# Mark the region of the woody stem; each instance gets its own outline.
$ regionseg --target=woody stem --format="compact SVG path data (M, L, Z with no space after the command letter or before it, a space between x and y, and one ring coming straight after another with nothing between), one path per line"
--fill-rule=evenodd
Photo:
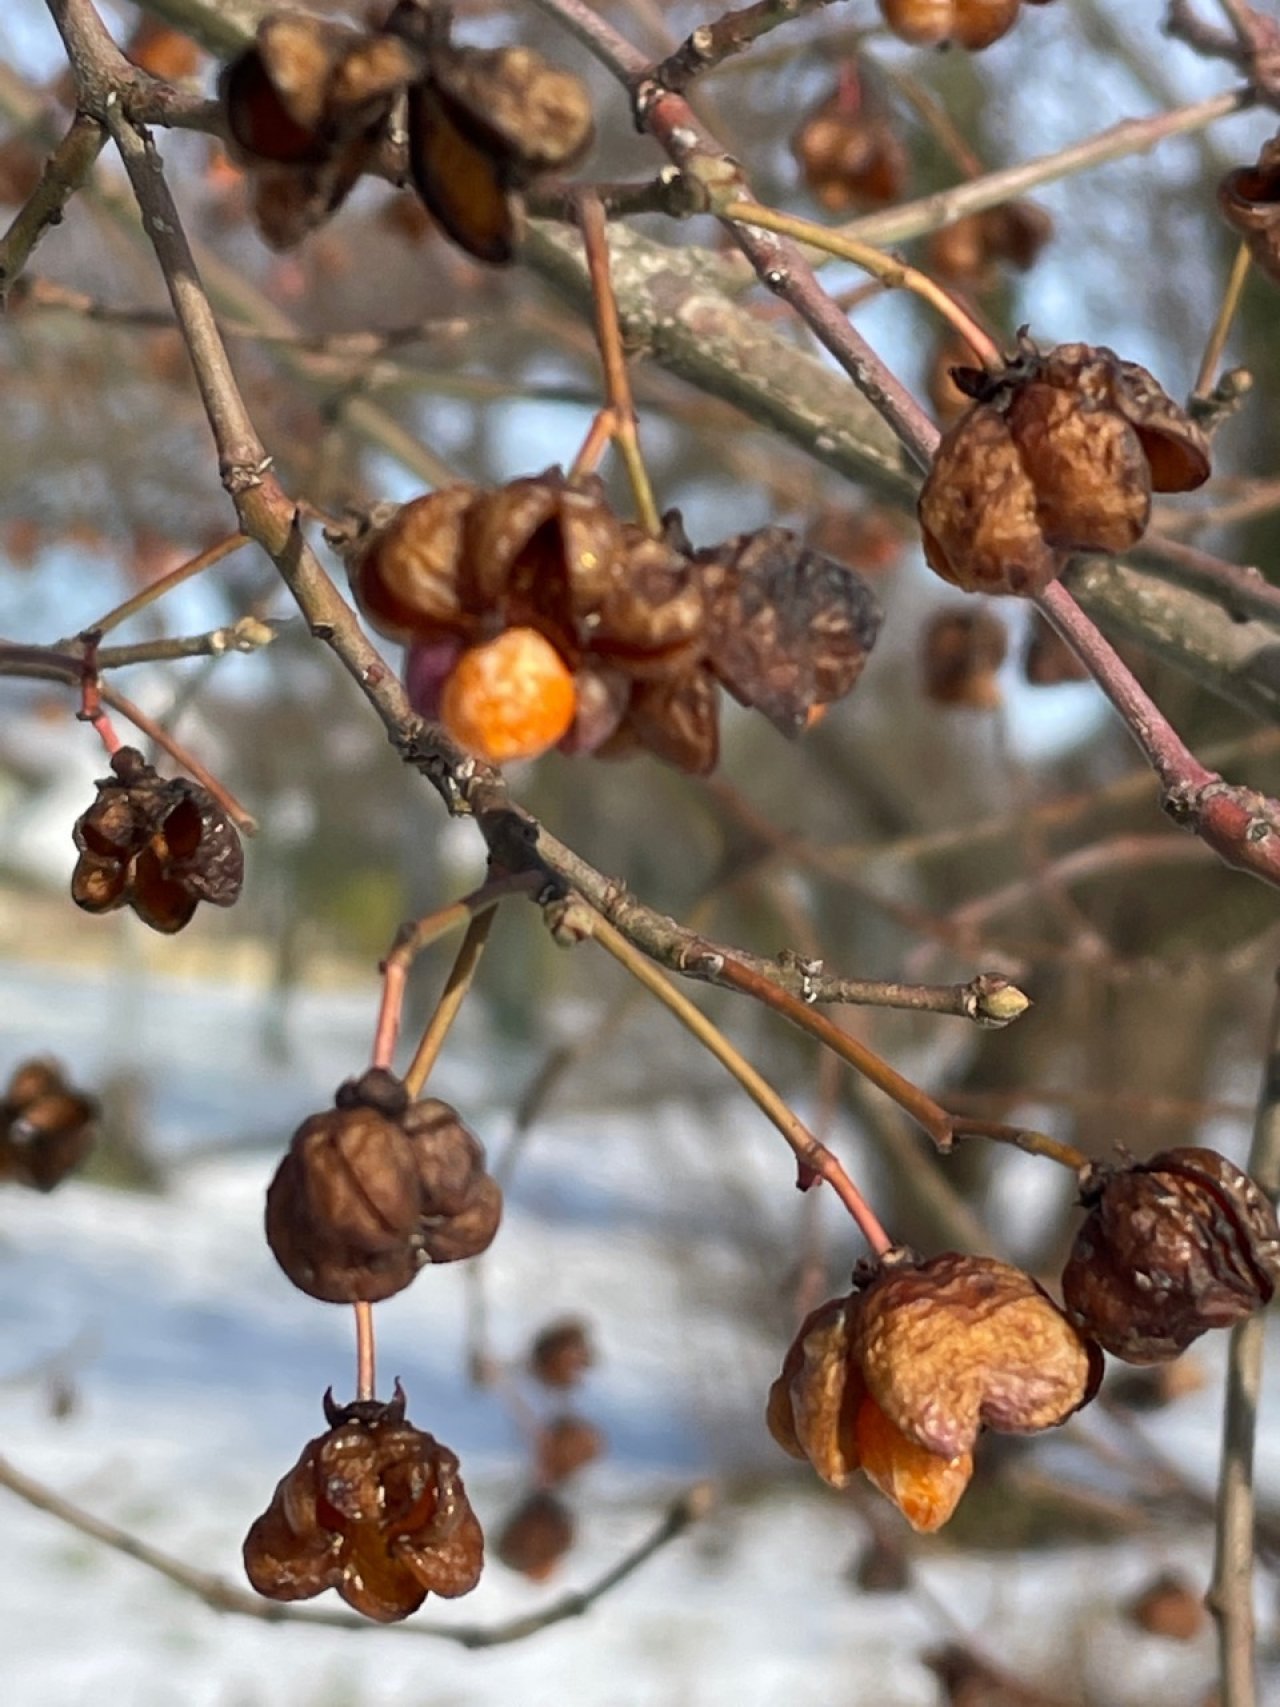
M249 542L247 534L235 532L153 581L126 600L114 607L95 623L89 625L84 632L100 638L181 584L230 555Z
M451 1027L469 991L497 914L499 902L495 901L471 919L440 998L425 1030L403 1082L412 1099L420 1095Z

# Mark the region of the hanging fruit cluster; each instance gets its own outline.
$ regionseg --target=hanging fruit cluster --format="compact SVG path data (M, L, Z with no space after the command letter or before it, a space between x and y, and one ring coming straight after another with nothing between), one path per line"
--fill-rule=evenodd
M23 1061L13 1072L0 1104L0 1182L12 1181L42 1192L49 1192L86 1159L93 1145L98 1111L96 1101L71 1087L58 1063L45 1059Z
M805 183L821 206L833 214L889 205L901 199L907 179L908 155L882 100L869 87L864 72L855 60L842 67L837 88L814 108L797 129L791 143Z
M582 81L521 46L482 50L451 43L447 8L401 0L381 30L362 31L299 13L277 13L261 21L253 46L224 69L219 91L236 156L251 171L253 215L264 240L276 248L289 248L338 209L362 173L376 166L397 101L407 94L409 159L415 187L445 233L475 258L498 265L512 259L524 219L521 192L546 173L568 170L585 154L594 136L590 97Z
M1119 553L1134 545L1148 526L1153 492L1186 492L1205 482L1211 469L1206 436L1145 369L1102 347L1070 343L1042 353L1025 338L1016 356L998 373L960 368L953 377L974 401L942 438L918 500L926 561L942 578L969 591L1035 595L1060 574L1072 552Z
M135 748L121 747L111 757L112 776L97 783L98 798L75 823L73 834L79 857L70 883L73 900L87 912L98 914L129 906L150 928L169 935L186 927L201 901L224 908L237 900L243 882L243 852L237 830L206 789L185 778L162 779Z
M492 764L535 756L551 747L615 756L643 747L684 770L705 774L718 760L720 686L791 736L801 731L812 712L851 691L878 632L880 611L872 593L856 572L804 547L786 529L768 528L695 552L673 513L660 539L617 519L596 476L570 481L557 468L493 489L446 487L372 519L345 547L356 603L377 630L410 645L406 682L416 710L441 722L461 745Z
M1092 1166L1083 1177L1080 1202L1089 1210L1063 1271L1064 1310L1029 1276L1002 1262L950 1252L924 1261L905 1251L890 1252L849 1295L828 1301L803 1322L768 1397L767 1422L776 1441L834 1486L843 1487L861 1470L922 1532L938 1528L950 1518L972 1475L974 1449L980 1430L1026 1434L1058 1425L1093 1397L1101 1378L1103 1349L1132 1364L1153 1364L1173 1359L1206 1330L1229 1325L1268 1305L1280 1280L1280 1228L1273 1205L1250 1178L1215 1151L1187 1148L1161 1153L1145 1164Z
M537 1423L533 1436L532 1485L509 1513L495 1537L494 1550L501 1563L534 1581L548 1580L573 1544L577 1533L573 1511L563 1497L564 1486L606 1451L605 1436L594 1423L570 1410L561 1409ZM560 1395L576 1387L596 1359L585 1325L575 1317L550 1324L535 1337L526 1363L531 1377L550 1393Z

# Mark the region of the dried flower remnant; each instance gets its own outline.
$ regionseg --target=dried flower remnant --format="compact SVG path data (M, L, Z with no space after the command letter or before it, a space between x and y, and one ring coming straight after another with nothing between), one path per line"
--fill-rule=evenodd
M200 901L223 907L235 904L243 882L243 853L238 832L207 790L186 778L162 779L135 748L121 747L111 758L112 777L99 782L97 800L77 821L72 834L80 855L71 880L71 896L81 908L97 915L129 905L145 924L170 935L189 923Z
M914 44L935 46L954 45L969 51L980 51L1006 35L1018 19L1022 0L880 0L880 11L890 29L902 39ZM1048 0L1026 0L1031 4L1045 4Z
M950 1517L972 1474L974 1448L980 1428L1023 1434L1055 1426L1086 1402L1095 1391L1102 1360L1030 1278L1011 1266L988 1259L950 1253L922 1262L905 1258L885 1267L863 1290L824 1305L804 1322L769 1396L768 1422L775 1439L794 1456L808 1458L823 1479L840 1488L861 1469L920 1531L936 1529Z
M1210 470L1208 443L1201 431L1144 369L1105 348L1072 343L1042 353L1024 339L1017 355L1000 372L955 369L953 378L975 401L944 435L920 495L918 510L927 562L944 579L970 591L1034 595L1057 577L1073 552L1120 552L1137 543L1149 521L1152 492L1185 491L1202 484Z
M921 652L925 696L936 704L988 711L998 708L1002 700L997 674L1007 652L1008 636L1003 621L988 609L966 606L959 609L944 609L930 618L923 631Z
M1159 1153L1147 1162L1126 1167L1095 1166L1082 1188L1082 1200L1090 1210L1077 1235L1063 1275L1064 1302L1071 1321L1126 1363L1148 1364L1175 1358L1208 1329L1229 1326L1268 1304L1280 1279L1280 1230L1273 1205L1249 1176L1213 1150L1187 1147Z
M59 1064L48 1059L31 1059L17 1066L0 1101L0 1182L12 1181L43 1192L49 1192L85 1160L94 1143L98 1106L94 1099L70 1087Z
M1257 267L1275 283L1280 284L1280 135L1264 143L1254 166L1235 169L1224 177L1218 191L1219 206L1225 220L1248 244L1251 255Z
M309 1295L331 1303L376 1302L406 1288L424 1264L460 1260L480 1253L493 1241L501 1216L501 1192L484 1167L483 1149L450 1106L431 1098L411 1105L401 1082L384 1070L374 1069L340 1087L333 1110L310 1117L297 1130L269 1188L266 1203L266 1236L273 1252L289 1280Z
M448 1599L466 1594L477 1584L483 1564L483 1534L466 1495L455 1453L405 1420L405 1397L398 1383L391 1402L363 1401L339 1408L325 1395L326 1432L307 1444L298 1461L278 1485L268 1509L251 1527L243 1548L245 1571L254 1589L268 1598L281 1601L309 1599L332 1587L357 1612L379 1622L399 1621L417 1610L430 1592Z
M859 208L884 206L899 200L906 180L908 155L886 112L867 96L865 82L854 64L844 69L838 87L803 120L792 140L792 148L807 187L822 206L835 214Z
M494 1543L494 1552L504 1565L535 1582L543 1582L550 1578L574 1542L576 1528L572 1513L554 1493L541 1490L528 1494L507 1518Z

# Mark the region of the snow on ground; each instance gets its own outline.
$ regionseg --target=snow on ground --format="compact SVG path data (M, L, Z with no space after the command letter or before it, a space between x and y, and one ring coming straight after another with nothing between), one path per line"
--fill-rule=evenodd
M486 1275L495 1344L509 1356L551 1315L573 1309L592 1318L604 1355L578 1402L609 1434L611 1453L574 1491L582 1538L556 1582L536 1589L492 1562L478 1591L458 1605L429 1602L418 1621L497 1622L587 1583L650 1530L671 1495L697 1478L730 1471L737 1495L580 1620L486 1653L374 1627L358 1633L264 1626L217 1614L137 1564L110 1553L0 1490L0 1535L8 1568L0 1601L0 1704L13 1707L613 1707L933 1707L938 1690L917 1656L948 1633L917 1598L855 1595L842 1573L863 1536L856 1514L801 1475L764 1482L779 1463L761 1423L761 1398L781 1350L772 1333L746 1331L743 1319L781 1288L796 1200L766 1129L734 1103L719 1120L659 1104L643 1116L548 1113L523 1165ZM57 1050L85 1074L122 1058L167 1076L157 1091L158 1136L178 1165L166 1195L138 1197L73 1180L48 1199L12 1189L0 1195L0 1454L71 1499L199 1566L239 1580L239 1542L305 1440L320 1432L323 1389L348 1397L353 1356L348 1312L305 1299L280 1276L261 1237L262 1193L285 1135L367 1052L370 999L305 997L294 1026L302 1047L286 1070L260 1058L260 998L175 985L123 996L116 981L25 970L0 975L0 1066L36 1045ZM932 1596L1006 1664L1039 1672L1090 1651L1095 1707L1194 1707L1213 1672L1210 1647L1144 1639L1105 1610L1171 1562L1206 1580L1207 1537L1186 1535L1109 1548L987 1559L940 1554L921 1569ZM378 1309L380 1371L404 1379L412 1419L456 1448L482 1520L495 1524L522 1487L521 1437L497 1396L469 1387L464 1371L465 1276L446 1268ZM1176 1406L1154 1429L1163 1445L1212 1481L1218 1400L1216 1388ZM496 1083L464 1036L441 1089L488 1104L487 1131L518 1086ZM78 1403L55 1422L37 1368L68 1350ZM1263 1482L1280 1487L1280 1448L1264 1437ZM256 1134L276 1147L217 1148Z

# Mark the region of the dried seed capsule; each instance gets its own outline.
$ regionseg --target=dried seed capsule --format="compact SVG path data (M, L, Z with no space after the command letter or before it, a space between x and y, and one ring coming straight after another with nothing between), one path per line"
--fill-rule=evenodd
M396 640L435 639L440 632L466 634L470 625L461 608L457 587L465 517L479 495L473 486L459 485L440 489L398 507L389 518L374 523L358 535L345 553L353 594L363 615L376 630Z
M122 747L111 757L113 776L98 783L98 799L75 824L73 835L80 856L70 884L74 901L86 911L99 913L130 904L145 924L167 934L181 929L190 921L200 900L227 907L238 898L243 879L243 853L237 831L206 789L185 778L162 779L134 748Z
M886 114L866 98L865 87L856 67L851 64L835 92L816 107L795 132L791 145L807 187L824 208L838 213L861 207L883 206L900 200L907 172L907 153Z
M1255 166L1236 169L1225 176L1218 189L1219 207L1226 222L1247 241L1255 265L1274 282L1280 283L1280 136L1264 143Z
M71 1088L56 1062L37 1059L22 1063L15 1069L0 1105L0 1181L10 1180L47 1193L84 1161L95 1141L98 1107L95 1100Z
M1072 551L1122 551L1139 539L1149 519L1152 491L1190 490L1208 477L1210 456L1204 434L1162 390L1147 371L1102 347L1063 345L1043 354L1025 340L1016 357L998 374L955 368L953 378L976 402L944 435L921 493L918 508L927 560L939 575L971 591L1035 594L1059 573Z
M927 622L922 639L922 658L925 694L934 703L983 710L994 710L1002 703L997 673L1007 653L1008 637L1003 621L986 609L968 606L938 612Z
M877 636L882 618L879 603L867 582L852 569L806 547L787 529L768 527L730 539L696 554L707 606L707 660L717 676L740 703L760 709L784 734L794 735L806 725L811 708L839 700L854 687Z
M1063 1275L1064 1298L1070 1319L1116 1356L1139 1365L1175 1358L1207 1329L1228 1326L1269 1303L1280 1275L1280 1230L1272 1204L1248 1176L1213 1150L1188 1147L1159 1153L1148 1162L1120 1170L1097 1168L1081 1194L1090 1211L1076 1238Z
M586 633L592 655L636 680L672 679L686 673L696 664L704 648L705 602L703 585L688 558L665 541L649 537L636 527L625 527L623 551Z
M873 1277L862 1291L826 1302L803 1323L769 1395L766 1420L775 1440L794 1456L806 1458L825 1481L842 1488L861 1469L918 1529L936 1528L948 1519L972 1474L974 1442L982 1426L1006 1432L1030 1432L1056 1425L1093 1395L1102 1359L1028 1277L1002 1263L951 1253L920 1263L903 1254Z
M406 1421L404 1395L398 1384L391 1403L360 1402L338 1410L326 1397L327 1432L307 1444L297 1464L281 1481L266 1512L252 1525L244 1545L244 1568L254 1588L266 1597L284 1602L312 1597L331 1587L360 1614L381 1622L397 1621L417 1610L429 1592L452 1599L473 1589L483 1565L483 1534L468 1501L454 1453Z
M1052 235L1052 221L1045 211L1030 201L1015 201L963 217L940 229L930 240L928 251L928 271L952 284L971 291L987 290L998 282L1000 265L1007 264L1022 272L1028 270Z
M460 573L460 596L465 610L482 615L494 614L505 626L529 625L540 630L564 656L574 661L580 645L578 624L597 610L623 571L624 532L597 477L571 486L557 467L540 475L517 480L479 497L468 516Z
M1101 1358L1029 1276L1009 1265L983 1257L947 1253L917 1264L887 1268L859 1297L854 1330L854 1350L869 1391L893 1423L918 1444L948 1459L971 1450L981 1426L1012 1433L1033 1433L1060 1423L1092 1397L1101 1374Z
M576 1317L550 1323L537 1334L529 1351L529 1368L536 1379L547 1387L558 1390L575 1387L596 1360L586 1324Z
M1137 1627L1151 1634L1175 1641L1187 1642L1195 1639L1206 1626L1208 1615L1203 1594L1197 1592L1178 1572L1163 1572L1149 1583L1126 1607L1127 1615Z
M719 709L717 684L709 670L699 667L680 679L635 683L625 718L615 736L600 749L601 756L613 756L637 743L670 765L694 775L707 775L714 769L719 755Z
M555 745L569 729L576 713L573 675L551 643L531 627L508 629L489 643L464 650L444 685L440 703L441 722L452 738L473 755L493 765L536 757Z
M573 1545L576 1527L571 1512L553 1493L540 1490L529 1494L512 1512L500 1531L494 1545L496 1555L504 1565L536 1582L545 1581L553 1574L565 1554Z
M1038 521L1037 493L1002 414L988 404L976 404L957 420L942 438L918 500L924 552L929 566L945 580L967 591L1032 595L1039 592L1060 574L1066 559L1049 545Z
M605 1437L599 1428L585 1419L568 1413L552 1419L538 1431L535 1447L535 1466L539 1479L548 1486L559 1485L603 1455L606 1445Z

